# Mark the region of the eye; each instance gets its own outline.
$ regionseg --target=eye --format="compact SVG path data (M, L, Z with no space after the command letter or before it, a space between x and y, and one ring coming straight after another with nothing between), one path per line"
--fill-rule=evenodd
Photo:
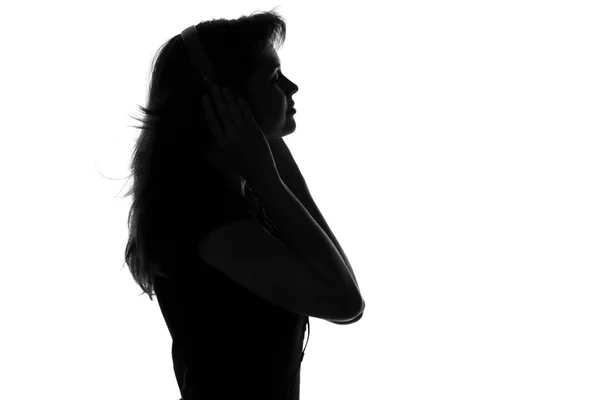
M276 79L273 79L272 82L276 82L280 79L279 74L281 74L281 71L279 71L275 74L277 74L276 77Z

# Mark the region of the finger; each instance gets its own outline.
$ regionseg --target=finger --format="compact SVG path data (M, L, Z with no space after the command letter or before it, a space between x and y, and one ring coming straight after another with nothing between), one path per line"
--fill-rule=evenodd
M224 136L225 142L228 143L231 139L235 137L235 128L231 120L231 116L230 114L229 107L221 91L221 88L217 85L213 85L212 92L214 100L215 101L219 117L223 126Z
M223 92L228 104L233 123L238 132L243 132L245 124L237 99L239 95L229 89L224 89Z
M204 113L210 130L213 136L219 145L223 147L224 141L224 133L220 123L217 118L209 96L207 94L203 100L204 104Z
M260 129L249 107L249 105L245 98L241 97L240 96L237 100L237 101L240 107L241 112L246 126Z

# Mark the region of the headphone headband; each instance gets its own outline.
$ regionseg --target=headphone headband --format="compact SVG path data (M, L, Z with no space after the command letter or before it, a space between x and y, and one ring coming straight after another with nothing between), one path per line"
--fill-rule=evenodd
M194 24L182 31L181 36L185 45L186 49L199 76L203 83L210 85L214 82L214 76L212 66L205 52L204 45L198 33L196 26Z

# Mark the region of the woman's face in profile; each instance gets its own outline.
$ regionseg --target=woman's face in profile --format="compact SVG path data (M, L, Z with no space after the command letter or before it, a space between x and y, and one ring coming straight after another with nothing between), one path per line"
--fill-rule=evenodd
M280 59L271 44L270 44L260 56L259 64L250 81L246 86L250 107L256 121L268 140L287 136L295 131L296 125L293 114L287 113L294 103L291 96L299 90L294 83L281 73ZM246 181L234 168L230 162L216 149L210 149L203 155L206 162L221 171L227 181L227 186L243 195Z
M268 139L284 137L294 132L296 128L296 123L294 119L294 114L288 113L294 102L290 97L298 91L298 86L293 83L287 76L283 75L280 60L272 45L268 45L260 56L258 66L246 88L251 106L251 109L258 124Z

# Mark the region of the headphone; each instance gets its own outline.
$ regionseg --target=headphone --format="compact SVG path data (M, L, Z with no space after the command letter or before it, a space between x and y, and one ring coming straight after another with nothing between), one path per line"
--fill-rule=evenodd
M201 82L209 92L211 86L215 81L212 66L205 52L203 43L195 25L192 25L181 32L181 36L190 57ZM289 385L288 392L285 398L289 398L289 394L293 383L297 376L304 357L305 351L310 335L310 330L309 317L305 315L306 323L308 326L308 336L306 344L302 350L299 364L295 374Z

